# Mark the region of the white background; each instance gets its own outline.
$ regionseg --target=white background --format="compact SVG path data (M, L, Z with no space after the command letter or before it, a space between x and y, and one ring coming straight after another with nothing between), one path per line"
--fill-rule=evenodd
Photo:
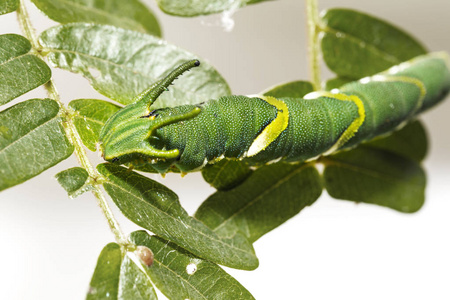
M430 134L431 148L425 166L428 175L427 198L423 209L414 215L402 214L385 208L330 199L326 193L311 207L256 242L255 249L260 261L260 267L253 272L226 269L259 299L450 299L450 192L450 150L449 124L450 100L423 116ZM0 193L0 299L83 299L99 253L113 238L93 196L86 194L76 199L69 199L53 177L57 172L76 165L76 160L72 157L28 182ZM279 0L248 7L234 14L235 27L231 33L224 32L220 25L220 16L185 19L167 16L160 12L152 0L146 0L147 5L154 10L162 26L165 39L206 59L214 65L228 82L235 94L254 94L276 83L307 78L306 35L304 3L299 0ZM381 0L375 1L321 0L320 8L345 7L359 9L388 20L413 33L431 50L450 50L450 0ZM177 192L189 213L193 213L198 206L213 190L203 182L199 173L181 177L169 176L163 181ZM75 98L105 98L97 94L81 76L54 69L54 77L62 98L66 103ZM0 33L19 33L15 14L0 16ZM33 6L29 5L38 32L55 24L39 14ZM124 231L129 233L137 228L115 209ZM41 88L22 96L20 100L46 96Z

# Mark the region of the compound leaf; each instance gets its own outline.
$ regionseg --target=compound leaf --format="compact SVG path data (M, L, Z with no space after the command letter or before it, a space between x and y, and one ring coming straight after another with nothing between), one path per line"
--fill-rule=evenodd
M117 243L110 243L104 247L98 259L96 268L92 277L86 299L91 300L109 299L116 300L120 299L124 300L145 299L158 299L153 286L147 275L140 269L136 262L131 259L128 252L125 256Z
M297 214L305 207L312 204L320 195L322 191L322 184L321 179L316 169L308 164L298 165L291 165L283 163L278 163L259 168L242 184L229 191L219 191L210 196L199 208L195 214L196 218L222 236L233 236L238 232L245 234L249 241L253 242Z
M254 269L259 265L251 244L242 236L238 235L232 239L225 239L220 237L210 229L200 222L189 216L180 204L177 195L166 187L156 182L136 173L112 164L102 164L96 167L100 173L108 179L103 185L110 196L125 216L138 225L164 238L174 242L185 249L205 259L230 267L244 269Z
M152 266L144 268L156 286L170 299L254 299L252 295L236 280L217 265L192 254L174 244L156 236L150 236L144 231L135 231L130 236L131 241L137 245L141 245L153 250L154 254L154 262Z
M232 188L242 183L252 172L249 166L245 163L238 161L224 159L214 164L205 166L202 170L202 175L205 181L218 190L227 190Z
M64 25L51 28L43 32L40 37L40 43L50 51L49 60L56 66L73 72L80 73L87 78L95 89L104 95L123 104L130 104L136 95L183 62L197 58L196 56L153 36L106 25L99 25L78 23ZM178 79L168 92L163 93L152 108L172 106L183 104L200 102L230 94L229 88L224 80L214 68L203 60L201 66L185 74Z
M0 36L0 106L31 90L47 82L51 77L51 71L47 64L36 56L29 53L31 49L31 45L29 41L22 36L14 34L5 34Z
M290 97L293 98L301 98L305 95L309 93L315 91L311 83L306 81L292 81L294 82L283 83L270 88L262 93L267 96L272 96L276 98Z
M70 156L74 149L67 139L61 123L61 117L58 116L59 108L57 102L49 99L32 99L18 104L0 112L0 166L0 190L19 184L39 174L54 165Z
M427 53L425 48L409 34L384 21L361 12L347 9L331 9L326 11L322 18L324 34L321 43L323 57L328 67L339 76L356 79L375 74L416 56Z
M78 113L74 116L74 124L84 145L91 151L96 151L96 147L101 129L110 116L119 110L121 107L106 101L94 99L78 99L70 102L68 106Z
M129 0L125 1L121 0L95 1L87 0L32 0L33 3L45 14L51 19L57 22L65 24L70 23L81 22L101 24L107 24L154 35L160 37L161 31L157 19L147 7L137 0Z
M329 156L323 159L325 165L324 176L325 186L330 196L339 199L351 200L359 202L370 203L388 207L403 212L414 212L420 209L424 202L424 193L426 182L425 173L418 163L412 160L384 150L372 148L364 146L361 146L353 150L342 152L335 155Z
M247 5L265 1L269 0L241 0L237 1L223 0L213 0L215 1L207 0L156 0L157 3L161 10L168 14L180 16L185 17L192 17L201 15L205 15L217 13L228 10L234 10Z

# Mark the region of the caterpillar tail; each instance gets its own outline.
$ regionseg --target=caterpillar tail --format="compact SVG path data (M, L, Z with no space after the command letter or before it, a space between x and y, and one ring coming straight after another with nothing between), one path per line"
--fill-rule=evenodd
M157 114L157 111L150 111L152 105L163 92L168 90L169 85L182 74L191 69L200 65L200 60L191 60L184 63L171 72L164 78L142 93L142 99L140 101L146 104L148 113L140 118L148 118L152 123L148 133L147 138L151 138L157 129L178 122L188 120L197 116L201 112L201 108L197 107L186 113L162 117ZM146 142L144 154L157 158L165 158L169 159L176 158L179 154L179 149L165 150L161 150L153 147L150 143Z

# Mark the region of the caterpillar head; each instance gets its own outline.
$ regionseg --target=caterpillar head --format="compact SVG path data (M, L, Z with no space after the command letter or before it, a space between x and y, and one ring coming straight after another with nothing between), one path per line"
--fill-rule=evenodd
M151 110L151 106L156 100L179 75L193 67L197 66L201 63L197 60L192 60L181 65L173 71L166 77L153 85L137 96L134 102L118 111L107 120L100 133L99 138L99 149L102 157L108 161L120 164L131 162L144 159L151 161L161 159L173 159L179 157L179 149L168 150L158 149L151 145L151 140L155 132L158 128L195 117L201 112L200 108L196 107L189 112L165 116L159 116L155 110Z

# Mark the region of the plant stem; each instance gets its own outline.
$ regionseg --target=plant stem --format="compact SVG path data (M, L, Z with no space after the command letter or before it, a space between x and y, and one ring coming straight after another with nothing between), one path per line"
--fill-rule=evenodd
M318 27L318 0L306 0L307 21L308 29L308 52L310 73L311 81L315 90L321 90L320 60L319 32Z
M115 218L103 193L98 184L98 180L101 176L92 165L88 158L80 137L73 122L74 113L61 102L59 94L52 78L44 86L50 99L57 101L60 107L60 115L63 119L62 123L67 137L74 147L75 154L80 164L89 174L93 187L92 192L96 198L99 206L107 220L110 228L118 244L124 245L128 244L127 238L121 230L119 224ZM30 41L36 56L37 56L44 60L45 56L42 53L42 48L37 39L24 3L24 0L21 0L17 13L18 19L23 32Z
M34 30L31 24L30 18L25 6L23 0L20 0L19 7L18 6L17 14L18 20L22 30L32 45L33 49L39 52L42 49L37 41Z

